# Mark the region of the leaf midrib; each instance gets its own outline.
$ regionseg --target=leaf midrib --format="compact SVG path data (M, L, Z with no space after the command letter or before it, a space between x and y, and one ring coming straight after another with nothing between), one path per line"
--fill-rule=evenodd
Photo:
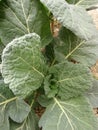
M21 57L19 57L20 59L30 67L36 72L42 76L43 78L44 76L44 74L39 71L33 66L31 66L28 62L24 61L26 60Z
M69 122L70 119L65 111L59 102L55 97L54 100L56 103L57 104L68 120L69 119L68 121L70 125L72 126L71 128L72 128L72 130L75 130L74 127L72 126L72 124L70 124L71 121ZM71 112L67 108L65 108L67 112L69 112L74 117L78 120L84 124L92 128L92 126L81 120L77 117L75 115L73 115L73 113ZM81 112L81 111L78 111ZM62 113L60 115L62 114ZM68 117L68 118L67 117Z
M81 43L80 41L80 44L75 47L71 52L66 55L68 56L65 56L65 59L68 59L79 47L85 43L83 40Z
M27 28L28 33L30 33L29 25L28 20L26 16L25 9L24 10L23 0L21 0L21 5L24 16L26 22Z
M72 124L70 119L67 114L64 110L62 106L60 104L56 98L54 98L54 100L59 107L66 117L72 129L73 130L74 130L74 128Z
M8 5L4 4L8 9L10 9L13 14L19 22L24 28L26 30L27 30L28 33L28 29L27 28L18 17L15 13ZM25 16L24 17L25 19ZM15 26L16 26L16 25L15 24Z
M63 82L69 80L73 80L79 77L81 77L81 75L77 75L79 76L74 76L70 78L68 78L62 79L57 81L57 84L59 82ZM84 74L86 73L82 74L82 75L86 75Z
M81 3L85 0L81 0L74 5L77 5L81 4Z

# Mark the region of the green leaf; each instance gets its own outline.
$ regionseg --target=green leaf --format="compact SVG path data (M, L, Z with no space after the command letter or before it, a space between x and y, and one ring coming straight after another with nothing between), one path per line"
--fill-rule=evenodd
M14 97L14 95L7 85L5 85L3 79L1 79L0 82L0 102L5 101L3 100L9 99Z
M76 96L81 95L86 91L92 86L92 76L90 70L86 67L81 64L75 64L68 62L64 62L66 63L61 63L53 66L53 67L50 68L50 74L51 72L54 76L56 80L56 87L57 85L59 89L58 96L59 96L63 99L68 99L74 97L78 97Z
M98 4L98 0L66 0L68 3L73 4L80 5L86 8L92 7Z
M51 105L52 99L51 97L51 99L44 95L40 95L37 100L40 105L44 107L47 107L50 103Z
M56 96L55 95L58 93L58 89L51 89L48 94L47 96L48 98L52 98Z
M90 104L91 104L92 108L97 108L98 106L98 80L94 80L93 82L93 86L90 90L86 92L86 96L89 100Z
M10 103L9 110L8 112L11 119L16 122L18 123L22 123L24 120L28 115L30 111L30 109L29 105L28 105L22 100L18 100L18 99L15 101Z
M1 58L2 52L4 48L5 47L1 41L0 39L0 64L1 62Z
M47 95L50 91L51 90L50 87L50 81L51 75L47 75L44 80L44 87L45 95Z
M3 52L2 59L2 72L4 79L4 80L7 85L8 83L11 90L12 90L14 94L21 97L22 98L24 98L32 94L32 92L40 87L42 83L44 78L44 74L46 73L46 64L45 64L43 55L41 54L40 39L38 35L34 33L30 34L28 34L14 40L6 46L6 47Z
M91 18L85 10L85 9L81 7L76 5L72 5L68 4L65 0L58 0L53 2L53 0L41 0L41 1L53 14L56 19L57 17L57 20L61 23L62 23L63 26L70 30L78 36L83 39L87 39L86 40L90 39L94 37L98 34L98 32L95 27Z
M51 40L52 39L50 29L50 25L48 17L46 13L46 11L44 7L40 2L39 0L8 0L4 0L0 5L0 36L2 41L5 45L10 42L15 38L19 37L25 34L34 32L39 34L41 37L42 42L42 46L47 45Z
M45 47L45 54L48 64L50 65L54 59L54 41L55 43L54 39L53 39L50 44Z
M7 99L1 102L0 100L0 130L10 130L9 127L9 119L8 110L8 106L10 102L16 100L16 97L9 99Z
M9 127L9 121L7 112L6 108L6 104L1 105L1 102L0 104L0 130L10 130Z
M23 100L17 99L16 98L8 87L8 86L4 84L3 80L0 80L0 130L10 130L9 125L9 117L15 121L21 123L19 122L23 122L24 120L28 115L30 111L30 108Z
M19 124L15 123L16 122L11 122L11 126L10 130L39 130L38 125L38 119L34 113L35 112L30 112L27 118L23 123Z
M11 97L13 99L14 96L10 89L6 86L8 85L5 85L3 79L1 79L0 82L0 130L11 130L9 128L9 124L8 109L8 102L9 104Z
M45 112L41 118L39 122L39 126L42 127L42 130L97 130L98 128L98 124L97 120L93 114L89 105L85 98L81 97L77 97L79 98L74 98L67 101L62 101L58 99L54 98L54 99L53 103L48 106Z
M52 81L54 80L50 78L52 78L52 75L47 75L44 80L44 88L45 94L48 98L52 98L55 97L56 93L57 95L58 90L57 86L54 86L56 85L52 83L56 81Z
M3 130L1 129L6 130L10 130L9 126L10 128L9 121L9 117L15 121L21 123L19 122L23 122L28 115L30 111L30 107L23 101L18 99L16 97L8 99L7 99L4 101L0 102L0 130Z
M63 61L66 59L76 60L74 61L81 63L85 65L90 66L94 65L96 61L98 58L98 39L97 37L87 41L79 39L80 38L76 38L78 37L76 36L69 30L63 27L62 27L59 34L57 41L57 45L55 47L55 51L56 59L61 62L62 61Z

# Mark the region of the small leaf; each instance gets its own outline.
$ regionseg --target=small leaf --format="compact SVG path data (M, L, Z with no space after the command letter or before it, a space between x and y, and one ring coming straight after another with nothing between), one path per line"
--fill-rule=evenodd
M3 0L1 4L0 5L0 36L2 41L5 45L12 41L15 38L22 36L26 34L35 32L41 36L42 46L44 46L48 44L52 39L50 28L50 26L49 19L46 13L46 11L44 7L40 2L39 0Z
M55 80L50 78L53 77L51 75L47 75L44 80L44 88L45 94L48 98L52 98L55 97L56 93L57 95L58 90L57 85L56 87L54 83L56 82L52 80Z
M58 39L56 40L57 44L55 47L55 52L56 58L59 62L63 61L67 59L71 60L75 60L75 61L83 64L87 66L91 66L90 67L95 64L95 63L98 58L98 39L97 37L87 41L79 39L80 38L76 38L78 37L76 36L69 30L63 27L62 27L60 31Z
M54 98L54 99L53 103L48 106L45 112L42 116L39 122L39 126L42 127L42 130L98 130L98 122L91 109L90 106L84 97L77 97L79 98L74 98L66 101L62 101L58 99Z
M85 10L85 9L81 7L76 5L72 5L68 4L65 0L55 0L57 1L49 0L41 0L41 1L53 14L55 18L57 18L58 21L65 27L70 30L78 36L83 39L87 39L85 40L91 39L97 35L98 35L98 32L95 27L91 18Z
M75 64L68 62L64 62L66 63L62 63L55 65L54 66L50 68L50 74L51 72L54 76L56 80L56 83L55 83L58 88L59 88L58 92L58 96L59 96L63 99L69 99L67 98L77 97L77 96L82 94L89 89L92 85L92 76L90 70L88 68L81 64Z
M32 92L40 87L42 83L44 78L44 74L46 73L46 67L47 69L43 55L41 54L40 39L38 35L34 33L30 34L28 34L14 40L6 46L6 47L3 52L2 59L2 72L4 79L4 80L7 85L8 83L11 90L12 90L14 94L22 98L24 98L32 94Z
M38 125L38 119L34 113L35 112L30 112L27 118L23 123L19 124L16 123L11 121L11 126L10 130L39 130Z
M6 107L6 105L4 104L2 105L0 105L0 130L10 130L9 125L9 121L7 112Z
M3 79L1 79L0 82L0 102L5 101L3 100L9 99L13 97L14 97L14 95L7 85L5 85Z
M39 96L37 100L38 100L38 102L41 106L46 107L50 104L51 104L52 101L53 100L44 95L40 95L42 96Z
M44 87L45 95L47 95L51 89L50 88L50 81L51 75L49 75L45 77L44 82Z
M9 119L8 110L8 106L10 102L16 100L16 98L10 98L12 99L7 99L1 102L0 103L0 130L10 130L9 125Z
M8 112L11 119L16 122L18 123L22 123L24 120L28 115L30 111L30 109L29 105L28 105L22 100L18 100L18 99L15 101L10 103L9 110Z
M93 108L97 108L98 106L98 80L94 80L93 82L93 86L90 90L86 92L86 96L89 100L91 105L92 105Z
M56 96L55 95L58 93L58 89L51 89L48 94L47 96L48 98L52 98Z

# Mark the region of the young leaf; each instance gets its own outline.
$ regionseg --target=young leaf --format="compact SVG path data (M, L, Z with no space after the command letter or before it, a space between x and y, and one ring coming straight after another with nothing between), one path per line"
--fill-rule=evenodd
M83 39L86 39L87 40L92 38L96 36L97 34L98 36L98 32L93 24L93 22L91 18L87 13L84 8L81 7L76 5L72 5L68 4L65 0L55 0L57 1L49 0L41 0L42 3L50 10L60 23L62 23L63 26L70 30L78 36Z
M35 114L34 112L30 112L28 116L23 123L19 124L16 123L11 121L11 126L10 130L39 130L38 125L38 119Z
M2 41L5 45L10 42L15 38L19 37L25 34L34 32L39 34L41 36L42 44L43 45L47 45L51 40L52 39L50 30L50 26L49 19L46 13L46 11L42 4L41 4L39 0L7 0L3 0L1 4L0 5L0 36Z
M79 98L74 98L67 101L62 101L58 99L54 98L54 99L53 103L48 106L45 112L41 118L39 122L39 126L42 127L42 130L96 130L98 129L98 125L97 120L93 114L93 112L92 112L90 107L88 103L84 97L77 97Z
M92 86L92 77L89 69L86 67L80 64L74 64L69 62L65 62L65 63L58 64L53 66L53 67L50 68L50 73L52 73L57 81L56 80L56 85L57 85L59 89L58 96L59 96L63 99L68 99L73 97L77 97L77 96L82 94Z
M47 107L50 103L51 105L52 99L51 97L51 99L44 95L40 95L42 96L39 96L37 100L40 105L44 107Z
M46 72L46 64L45 64L43 55L41 53L40 43L40 39L38 35L34 33L30 34L28 34L14 40L6 46L6 47L3 52L2 59L2 72L4 79L4 80L7 85L8 83L11 90L12 90L14 94L21 97L21 98L25 98L26 97L41 86L44 76L44 75Z
M17 100L10 103L9 107L9 111L8 111L10 118L14 121L18 123L22 123L28 115L30 111L30 109L29 105L26 104L23 100L17 99Z
M98 49L97 51L98 45L98 39L97 37L87 41L79 39L80 38L76 38L78 37L76 36L69 30L63 27L62 27L59 34L57 41L57 45L55 47L55 51L56 59L61 62L62 61L64 61L66 59L71 59L81 63L88 66L92 66L94 63L95 65L95 63L98 58Z
M86 96L89 100L91 105L92 105L92 108L97 108L98 106L98 80L94 80L93 82L93 86L90 90L86 92Z

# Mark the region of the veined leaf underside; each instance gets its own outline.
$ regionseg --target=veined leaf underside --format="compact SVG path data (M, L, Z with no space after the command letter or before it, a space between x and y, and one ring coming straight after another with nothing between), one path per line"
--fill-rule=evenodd
M69 103L65 103L61 101L60 103L56 98L54 98L55 103L54 106L52 107L52 110L54 108L56 104L57 104L61 111L60 117L58 122L59 123L63 115L65 115L66 118L67 118L68 122L71 127L71 130L75 130L74 128L77 128L77 126L74 124L74 122L71 120L71 118L69 117L69 114L71 115L79 121L85 125L86 125L92 128L92 126L90 124L88 124L82 120L79 119L79 118L71 112L71 111L64 107L61 104L65 104L65 105L68 105L74 107L75 109L77 109L77 111L79 111L79 113L81 113L81 111L78 110L78 108L79 106L78 105L73 105ZM58 130L60 129L58 128ZM70 113L68 114L68 113Z

